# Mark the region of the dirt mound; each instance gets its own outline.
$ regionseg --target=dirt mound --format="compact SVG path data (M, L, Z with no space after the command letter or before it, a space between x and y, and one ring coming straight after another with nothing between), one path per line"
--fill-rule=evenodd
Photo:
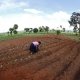
M80 72L80 43L73 40L71 40L62 36L50 35L45 35L47 36L31 37L27 37L11 40L5 41L1 41L0 44L0 80L80 80L80 76L79 78ZM42 43L40 47L40 51L37 53L33 55L30 54L28 49L31 42L35 40L41 40Z

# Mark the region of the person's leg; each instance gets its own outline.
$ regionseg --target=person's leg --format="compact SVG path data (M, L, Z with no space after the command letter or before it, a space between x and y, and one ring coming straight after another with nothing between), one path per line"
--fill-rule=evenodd
M35 46L34 49L34 53L37 53L38 51L38 47Z
M33 50L32 51L34 55L36 52L36 46L33 46Z
M31 54L33 54L34 50L34 44L31 44L30 46L30 50L29 48Z

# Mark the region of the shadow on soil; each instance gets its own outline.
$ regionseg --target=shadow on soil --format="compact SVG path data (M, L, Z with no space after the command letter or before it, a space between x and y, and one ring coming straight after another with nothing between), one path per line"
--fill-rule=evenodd
M75 75L73 80L80 80L80 68L76 73L76 75Z

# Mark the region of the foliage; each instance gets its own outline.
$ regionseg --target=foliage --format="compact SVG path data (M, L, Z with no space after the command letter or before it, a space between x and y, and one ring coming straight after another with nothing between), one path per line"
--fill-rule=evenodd
M77 32L77 29L80 35L80 28L79 30L80 26L80 13L74 12L73 12L70 18L70 21L68 21L70 25L70 26L74 26L74 30L73 28L74 32L78 33ZM78 27L78 25L79 25L79 26Z
M9 28L8 36L10 32L10 35L12 35L12 33L17 34L18 25L16 24L14 24L13 28Z
M33 28L29 28L29 32L30 34L33 30Z
M14 24L13 28L16 29L18 29L18 25L16 24Z
M37 33L38 31L37 27L36 29L35 27L33 30L34 33Z
M62 32L59 30L57 30L56 33L58 35Z
M47 27L46 25L45 30L48 34L49 29L48 25Z
M15 28L13 31L14 34L17 34L17 32Z
M43 28L41 27L39 27L39 32L43 32Z
M29 28L25 28L23 29L27 32L29 32Z
M13 28L9 28L9 29L11 36L14 29Z
M9 30L11 33L14 29L13 28L9 28Z
M39 32L47 32L48 34L49 28L48 26L40 26L39 28Z

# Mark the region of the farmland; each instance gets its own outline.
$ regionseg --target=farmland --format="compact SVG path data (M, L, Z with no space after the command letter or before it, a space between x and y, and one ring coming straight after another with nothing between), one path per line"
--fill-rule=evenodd
M80 80L80 76L79 78L80 72L80 42L78 41L73 40L69 38L63 37L65 36L57 35L59 36L50 34L49 35L39 36L30 36L14 39L2 41L0 41L0 80ZM30 54L28 49L31 42L35 40L39 40L43 43L40 46L40 51L37 53L33 55Z

